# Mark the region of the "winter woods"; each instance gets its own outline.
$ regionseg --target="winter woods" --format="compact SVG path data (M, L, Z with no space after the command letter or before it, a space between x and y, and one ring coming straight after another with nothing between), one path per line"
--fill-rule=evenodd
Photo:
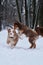
M42 26L43 26L42 22L43 24L43 1L41 0L0 0L0 31L2 27L2 24L4 29L6 26L6 24L13 24L14 22L14 20L18 20L24 24L25 24L29 27L33 29L35 29L35 28L37 25Z

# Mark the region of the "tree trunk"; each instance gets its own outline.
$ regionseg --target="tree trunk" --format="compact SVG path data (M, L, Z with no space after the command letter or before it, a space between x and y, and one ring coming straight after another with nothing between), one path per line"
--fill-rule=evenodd
M26 25L29 26L28 21L29 23L28 18L28 5L27 7L28 3L27 5L27 0L25 0L25 15Z
M43 27L43 0L39 0L40 11L39 12L39 26Z
M31 28L34 28L35 20L35 16L36 16L35 12L36 8L36 0L33 0L33 25L32 23L33 27Z
M21 0L21 13L23 13L23 0Z
M39 27L39 20L38 22L39 17L39 13L40 9L38 2L37 3L36 10L36 14L34 26L34 30L38 25Z
M1 0L0 1L0 32L1 30Z
M21 19L21 15L18 3L18 0L16 0L16 2L18 13L20 22L22 22Z

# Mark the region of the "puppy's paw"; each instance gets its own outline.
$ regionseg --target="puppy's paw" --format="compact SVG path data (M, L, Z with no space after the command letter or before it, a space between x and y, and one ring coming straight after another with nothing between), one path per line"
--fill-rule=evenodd
M12 50L14 47L14 45L10 44L9 45Z

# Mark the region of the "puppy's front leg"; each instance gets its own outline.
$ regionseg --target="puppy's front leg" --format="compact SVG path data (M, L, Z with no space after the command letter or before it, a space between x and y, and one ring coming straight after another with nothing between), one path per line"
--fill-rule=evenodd
M7 38L7 44L11 43L10 42Z
M14 45L10 43L9 42L9 46L12 50L14 47Z

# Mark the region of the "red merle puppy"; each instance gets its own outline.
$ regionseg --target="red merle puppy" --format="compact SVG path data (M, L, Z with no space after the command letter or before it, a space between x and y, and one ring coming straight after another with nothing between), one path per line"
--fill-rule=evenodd
M27 38L28 36L28 39L31 45L30 48L36 48L36 43L35 43L38 37L38 35L36 31L34 31L22 23L21 23L17 21L15 21L14 25L14 29L18 29L20 35L21 34L25 34L26 36Z

